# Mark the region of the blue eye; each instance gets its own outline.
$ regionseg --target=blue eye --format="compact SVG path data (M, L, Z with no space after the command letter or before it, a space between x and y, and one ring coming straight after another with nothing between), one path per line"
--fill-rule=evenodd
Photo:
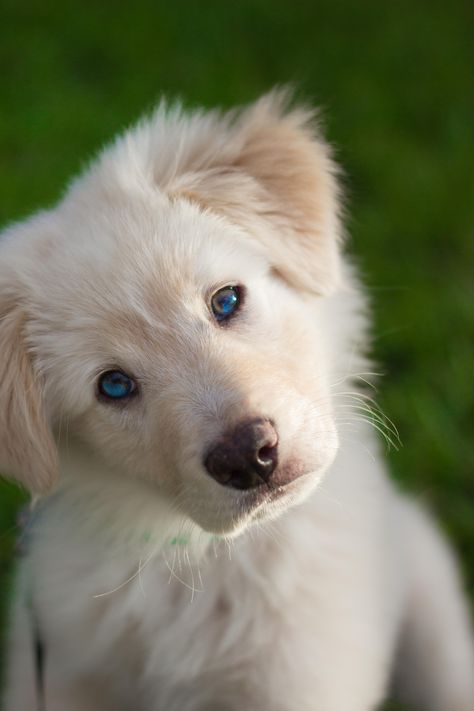
M134 394L137 389L137 385L135 381L123 372L118 370L110 370L101 375L98 382L98 391L100 395L109 400L117 400L126 398Z
M211 303L212 311L217 321L224 321L234 314L237 310L241 302L241 289L236 286L226 286L219 290L212 296Z

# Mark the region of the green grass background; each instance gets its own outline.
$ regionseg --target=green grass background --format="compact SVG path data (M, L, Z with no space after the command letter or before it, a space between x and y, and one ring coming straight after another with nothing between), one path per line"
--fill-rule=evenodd
M65 183L89 155L156 101L162 93L182 96L188 104L230 105L251 100L277 83L297 82L299 94L322 107L328 135L346 172L351 244L372 295L375 320L374 354L385 375L380 384L379 403L397 424L404 447L387 455L395 479L431 505L460 554L469 593L474 598L474 508L473 357L474 93L472 75L474 64L474 5L470 0L432 1L328 0L249 0L98 2L69 2L0 0L0 224L19 218L58 199ZM0 585L5 602L15 529L15 511L23 496L11 485L0 484Z

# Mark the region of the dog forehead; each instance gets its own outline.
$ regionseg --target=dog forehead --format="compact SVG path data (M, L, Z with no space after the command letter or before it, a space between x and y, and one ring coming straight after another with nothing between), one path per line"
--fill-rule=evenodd
M45 280L43 270L39 269L38 287L45 307L42 312L57 312L59 322L66 322L82 331L88 327L123 315L125 322L132 324L135 317L142 323L157 325L186 312L196 313L209 291L229 283L240 282L266 269L265 262L246 234L229 222L185 200L137 200L129 198L88 211L82 206L63 212L56 248L50 252L49 277Z
M202 271L211 272L214 266L219 267L219 262L248 263L251 249L249 236L238 227L224 218L185 199L169 200L139 200L135 198L116 202L73 221L79 224L74 244L83 246L84 263L88 269L95 263L100 270L107 269L108 264L122 265L139 274L147 270L165 277L170 268L188 272L199 276ZM67 251L73 245L62 243Z

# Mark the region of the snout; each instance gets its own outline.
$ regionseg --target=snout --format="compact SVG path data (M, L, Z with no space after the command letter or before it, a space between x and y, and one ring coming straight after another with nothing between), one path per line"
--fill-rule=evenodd
M273 476L278 464L278 434L271 421L263 419L252 419L241 423L224 434L220 439L210 450L204 458L204 465L208 473L219 483L227 487L242 490L252 489L267 484L271 484Z

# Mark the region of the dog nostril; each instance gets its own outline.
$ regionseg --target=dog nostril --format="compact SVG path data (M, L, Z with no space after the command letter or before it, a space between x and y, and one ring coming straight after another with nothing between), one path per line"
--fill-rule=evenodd
M276 452L276 445L271 446L267 445L259 449L257 453L257 463L261 464L266 465L273 462L275 458Z

